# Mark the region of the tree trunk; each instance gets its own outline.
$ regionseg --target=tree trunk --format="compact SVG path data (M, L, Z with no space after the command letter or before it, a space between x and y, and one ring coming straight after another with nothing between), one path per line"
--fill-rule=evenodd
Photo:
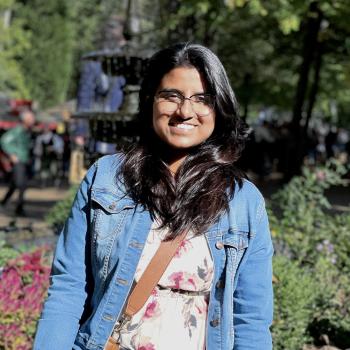
M307 135L308 128L310 120L312 116L313 109L315 104L320 83L320 73L322 64L323 50L323 43L318 43L318 48L316 52L315 61L314 74L314 78L313 83L310 90L308 106L304 128L304 135Z
M251 86L252 76L250 73L246 73L244 77L243 87L241 96L241 99L243 107L243 113L242 117L246 122L248 115L249 106L251 99Z
M292 136L290 140L289 151L294 154L290 158L290 163L287 167L286 180L290 180L295 175L300 173L305 149L305 142L300 123L302 119L309 79L309 75L317 48L318 38L323 14L318 6L318 2L315 1L310 4L305 27L305 32L302 51L302 61L299 72L299 78L294 101L292 122L291 125L291 132Z
M294 127L297 129L299 128L302 115L308 83L309 78L309 74L317 45L318 35L319 34L322 17L322 13L318 6L318 2L311 2L307 16L307 21L305 27L306 32L304 38L302 53L302 62L299 73L299 78L295 97L294 101L293 112L293 118L292 122Z

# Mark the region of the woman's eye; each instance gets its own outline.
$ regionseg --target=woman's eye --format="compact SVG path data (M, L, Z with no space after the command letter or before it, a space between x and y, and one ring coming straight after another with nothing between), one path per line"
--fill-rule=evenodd
M194 101L198 103L206 104L208 103L208 99L207 96L203 95L196 95Z
M176 102L180 100L180 98L178 94L174 93L166 93L162 95L162 98L166 99L164 100L174 101Z
M169 97L167 98L172 99L176 99L180 97L176 94L172 94L167 96Z

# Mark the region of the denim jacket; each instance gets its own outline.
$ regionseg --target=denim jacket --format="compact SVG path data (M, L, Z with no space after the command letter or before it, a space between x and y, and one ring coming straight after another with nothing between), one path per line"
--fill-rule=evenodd
M52 267L51 284L38 326L33 350L103 349L116 321L120 315L132 285L136 268L152 223L150 213L126 195L121 184L116 185L116 174L121 161L119 155L101 157L89 170L78 191L69 216L58 241ZM269 327L272 321L273 305L272 276L272 258L273 250L263 197L252 183L245 180L242 189L237 188L228 210L205 234L214 263L214 277L209 300L206 345L206 350L271 350L272 345Z

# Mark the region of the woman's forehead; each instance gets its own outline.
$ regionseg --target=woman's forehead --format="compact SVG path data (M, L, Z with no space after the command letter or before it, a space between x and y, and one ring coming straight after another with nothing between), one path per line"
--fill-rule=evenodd
M176 67L165 74L162 78L159 85L158 90L167 89L175 89L183 93L189 92L193 92L193 94L200 93L204 92L206 87L205 81L202 74L194 67Z

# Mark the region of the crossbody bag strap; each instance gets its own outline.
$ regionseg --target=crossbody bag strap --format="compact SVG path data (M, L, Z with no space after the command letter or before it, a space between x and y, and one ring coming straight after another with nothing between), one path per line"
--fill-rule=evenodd
M185 231L172 240L162 241L158 249L145 270L141 277L129 296L125 310L118 323L117 329L120 330L125 323L142 308L165 271L180 245L187 235L187 231ZM116 340L110 337L104 350L116 350L119 348Z

